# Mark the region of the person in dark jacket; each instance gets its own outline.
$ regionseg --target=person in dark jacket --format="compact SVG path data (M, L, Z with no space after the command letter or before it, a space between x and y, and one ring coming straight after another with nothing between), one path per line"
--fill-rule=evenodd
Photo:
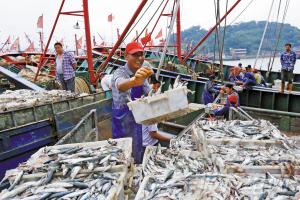
M217 79L216 79L215 75L211 75L210 77L209 75L209 80L207 81L205 85L203 94L202 95L202 100L205 105L210 104L208 103L213 103L214 100L217 95L219 94L220 88L216 83Z
M225 105L221 108L216 109L213 111L215 116L228 116L230 106L231 107L238 107L240 106L239 95L234 91L233 86L232 84L227 84L226 83L225 88L226 91L227 97Z
M235 83L241 81L242 81L242 79L240 75L241 68L237 67L234 67L230 68L230 74L228 80L233 83Z
M292 52L292 46L290 43L286 43L288 44L285 44L285 52L282 53L280 57L281 65L282 66L281 71L281 79L282 81L281 86L281 90L282 94L284 92L285 82L286 81L288 81L288 85L287 88L289 92L291 92L293 87L292 82L293 84L293 72L296 61L296 54L293 50Z
M251 65L248 65L246 68L246 72L244 73L243 84L242 86L247 89L251 88L251 87L256 85L256 79L252 71L252 69Z

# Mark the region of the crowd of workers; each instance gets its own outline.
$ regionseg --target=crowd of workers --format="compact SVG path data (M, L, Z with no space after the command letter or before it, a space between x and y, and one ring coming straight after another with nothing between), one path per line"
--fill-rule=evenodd
M227 116L230 106L237 107L240 105L238 93L234 91L233 86L235 85L240 86L245 89L249 89L253 86L267 87L266 82L264 78L261 74L257 69L252 69L251 65L246 66L248 67L243 68L242 63L239 63L238 66L230 68L230 74L228 79L230 83L224 86L220 86L217 82L215 75L210 75L208 80L204 88L202 96L202 100L205 105L209 104L214 102L216 97L220 94L227 93L227 98L225 103L223 107L214 109L214 116ZM281 54L280 59L282 68L281 69L281 88L280 92L283 93L285 88L285 81L288 81L287 89L292 92L293 72L296 61L296 53L291 49L292 45L288 42L285 46L285 51Z
M241 85L242 87L247 89L253 86L257 86L266 87L266 82L264 78L261 74L257 69L252 69L251 65L248 65L248 66L244 68L242 67L242 63L239 63L237 67L234 67L230 68L230 74L228 79L229 81L238 85Z

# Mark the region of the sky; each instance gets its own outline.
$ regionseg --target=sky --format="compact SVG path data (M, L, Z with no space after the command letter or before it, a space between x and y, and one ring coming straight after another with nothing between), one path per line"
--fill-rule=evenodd
M35 47L38 48L38 36L37 20L39 16L43 14L44 18L44 41L46 42L48 38L62 0L0 0L1 9L0 16L1 21L0 26L0 48L10 34L12 40L20 36L21 43L21 50L27 48L28 44L24 32L35 42ZM117 27L122 32L142 0L89 0L89 10L91 29L91 35L95 37L98 44L102 42L101 36L109 45L117 40ZM204 28L208 29L213 26L215 21L214 4L214 0L180 0L181 10L181 23L182 29L186 29L194 25L199 25ZM79 37L84 35L83 22L83 17L61 16L58 22L50 48L52 48L53 42L59 41L63 38L65 47L70 50L75 48L75 33ZM273 0L242 0L240 4L230 13L227 19L227 23L232 22L249 3L253 1L249 7L234 23L246 22L254 20L258 21L262 20L266 20ZM294 26L300 28L300 0L290 0L289 8L286 19L286 23L289 23ZM132 33L128 36L127 41L131 40L134 37L136 29L139 33L143 29L161 2L167 0L153 0L152 4ZM82 0L67 0L62 11L82 10ZM167 26L169 17L162 17L157 28L154 32L154 37L161 27L163 30L163 35L166 35ZM278 5L280 0L274 0L271 16L271 21L275 21L277 13ZM225 13L226 4L226 0L220 0L221 11L221 15ZM113 23L107 22L107 16L112 13L114 17ZM232 6L236 0L228 0L228 7ZM171 10L172 4L167 5L165 14ZM81 27L79 30L72 27L78 22ZM153 27L155 20L152 20L149 25L149 31ZM148 7L152 0L148 0L144 10ZM283 4L288 0L282 0ZM158 15L153 16L156 19Z

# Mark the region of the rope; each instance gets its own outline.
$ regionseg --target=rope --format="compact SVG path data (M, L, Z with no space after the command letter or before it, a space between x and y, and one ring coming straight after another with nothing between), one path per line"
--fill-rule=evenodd
M274 4L274 0L272 0L272 2L269 12L266 24L264 30L261 40L257 53L255 61L253 66L254 68L255 69L259 54L260 54L260 52L264 39L268 26L270 18L272 11L273 6Z
M151 17L150 19L139 34L137 38L138 39L142 34L148 26L154 17L155 16L162 5L164 1L165 0L162 0L162 1L154 13Z
M180 4L180 0L174 0L176 1L176 5L174 9L173 9L171 22L170 23L169 30L167 34L162 55L161 54L161 58L159 64L157 68L156 76L156 80L160 80L158 79L160 75L161 68L163 64L167 49L169 41L172 31L177 15L178 9Z
M285 20L289 6L290 2L290 0L287 0L285 7L283 16L282 21L279 32L278 36L277 41L276 47L274 52L272 61L270 69L270 71L272 70L276 54L279 43L280 38L281 36L281 34Z
M218 32L218 27L216 27L214 42L214 53L212 66L213 68L216 60L216 48L217 44ZM216 21L217 23L217 9L216 0L214 0L214 10Z
M277 13L276 20L275 33L277 33L277 40L275 44L273 49L274 49L275 52L276 50L278 38L278 36L280 33L278 29L278 22L280 13L282 0L280 0L279 3ZM269 71L272 58L273 53L272 53L269 58L268 67L268 71Z
M213 68L214 70L214 66L216 59L216 49L217 47L219 51L220 49L220 38L219 29L220 23L219 26L216 27L215 34L214 51L213 65L212 63ZM219 4L219 0L217 0L217 2L216 4L216 0L214 0L215 15L216 23L220 20ZM220 56L219 54L219 58L220 60Z
M234 21L233 19L230 24L229 25L229 26L233 24L244 12L244 11L248 9L248 7L252 4L254 0L251 0L247 5L235 19L234 17Z
M134 29L140 21L144 16L153 3L155 1L153 0L151 2L140 17L134 25L129 31L124 38L122 42L125 40Z
M221 57L220 60L221 74L221 78L222 82L224 81L224 77L223 66L223 58L222 58L224 47L225 40L225 36L227 25L227 18L226 16L224 23L224 27L222 39L222 44L220 52ZM226 14L228 10L228 0L226 0Z
M152 4L153 4L154 0L151 1L151 2L145 10L138 20L126 35L123 39L122 42L122 44L125 40L127 38L137 25L146 13ZM143 32L147 26L153 18L162 4L162 2L152 17L149 21L147 25L145 27L141 33L143 33ZM110 64L115 64L121 57L122 56L118 56L115 60L115 61ZM141 34L139 34L137 38L139 38Z

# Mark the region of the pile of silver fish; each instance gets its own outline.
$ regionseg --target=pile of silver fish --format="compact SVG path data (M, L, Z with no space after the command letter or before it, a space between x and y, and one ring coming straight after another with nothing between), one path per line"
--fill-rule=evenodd
M0 112L1 112L18 109L19 108L24 108L47 103L60 101L63 100L73 98L79 96L69 91L61 90L39 91L37 91L22 89L20 90L16 90L14 91L8 90L1 94L0 95Z
M191 172L195 174L198 173L202 173L210 171L219 171L215 169L212 163L209 159L202 156L200 152L192 151L184 150L186 151L180 151L172 149L158 147L148 147L144 155L143 168L144 175L154 174L159 175L166 173L173 173L178 174L176 173L186 174Z
M8 176L11 181L10 187L0 193L0 199L82 199L105 199L115 190L119 187L122 171L115 170L118 166L122 169L127 168L128 162L122 149L112 142L106 146L92 147L82 147L76 146L70 147L62 146L58 148L45 147L39 155L37 159L31 160L19 166L14 173L14 179Z
M168 179L163 176L149 176L145 178L140 190L135 199L136 200L148 199L157 200L166 200L170 199L183 200L187 199L191 200L208 199L224 200L227 199L245 199L254 200L273 199L277 200L290 199L300 199L300 181L296 179L284 178L276 178L270 174L267 174L267 177L262 177L240 176L224 174L191 174L191 173L184 176L168 177Z
M170 141L170 149L160 149L155 146L149 155L147 155L147 148L143 164L143 173L147 176L144 180L136 197L136 200L145 199L179 199L251 199L275 199L279 200L286 199L300 199L300 180L298 176L294 176L296 167L300 166L300 150L283 134L273 125L269 122L264 120L242 121L238 120L230 121L209 121L203 120L197 122L176 139ZM229 170L232 165L235 170L236 166L241 167L245 167L266 170L253 174L249 171L248 175L244 174L230 174L233 170ZM271 175L266 166L276 166L280 167L281 174ZM189 158L185 152L193 152L199 151L197 157ZM198 166L195 168L190 166Z
M269 121L263 120L243 121L239 120L226 121L220 120L214 121L204 120L200 120L194 123L194 127L199 130L204 134L206 138L210 139L229 138L249 139L258 140L282 140L288 143L287 137L283 134L272 124ZM178 136L175 140L171 140L170 147L177 149L184 149L197 150L197 140L198 135L195 139L192 130L188 130L187 132L183 134Z
M281 133L275 126L268 121L264 120L243 121L239 120L225 121L220 120L212 121L205 120L201 120L196 122L195 126L203 130L204 134L207 138L224 138L228 137L233 138L250 139L261 140L278 139L276 140L286 139L286 136Z
M285 148L285 146L274 145L276 144L270 145L249 145L245 146L243 145L229 144L225 145L221 144L207 144L207 151L210 156L215 157L221 158L225 164L236 164L244 166L253 166L276 165L289 165L300 166L300 151L296 149Z

